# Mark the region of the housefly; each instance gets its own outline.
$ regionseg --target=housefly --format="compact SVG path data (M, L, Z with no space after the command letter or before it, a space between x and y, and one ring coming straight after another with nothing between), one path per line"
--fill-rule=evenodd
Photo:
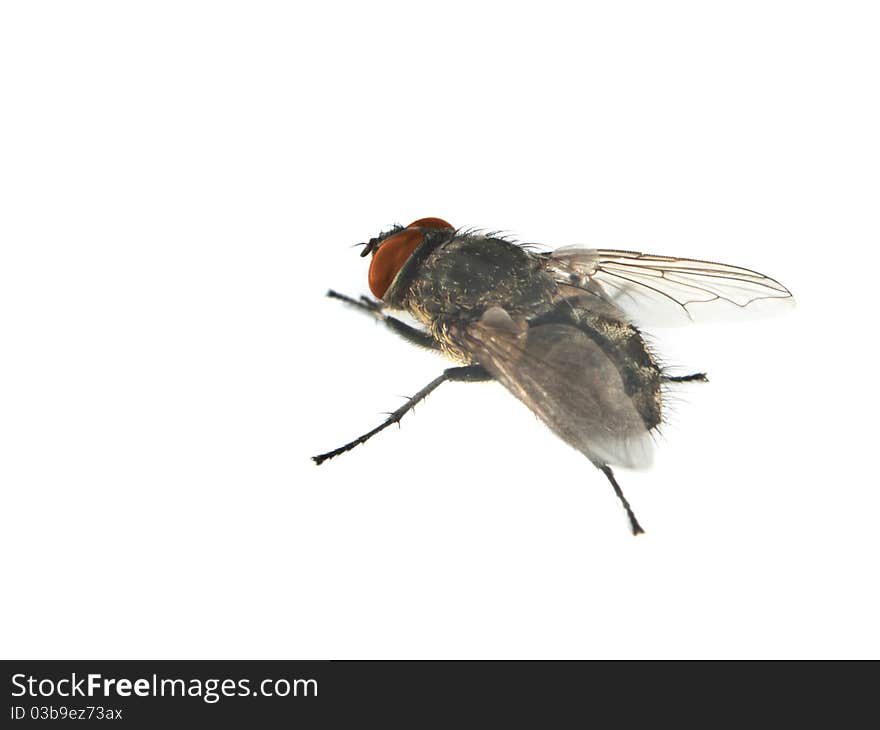
M328 295L371 315L411 343L439 351L458 365L445 370L374 429L336 449L312 458L318 465L356 447L394 423L445 381L498 381L527 406L561 439L585 455L607 477L627 514L633 534L644 532L613 473L612 466L643 468L651 462L652 432L662 423L665 384L707 380L704 372L674 377L661 366L642 336L640 326L709 317L719 313L737 315L792 301L790 291L778 281L748 269L705 261L614 250L567 247L541 253L496 234L459 230L439 218L426 218L387 231L365 243L361 256L372 256L367 282L375 300L364 296L356 299L331 291ZM420 326L413 326L386 313L390 310L406 312Z

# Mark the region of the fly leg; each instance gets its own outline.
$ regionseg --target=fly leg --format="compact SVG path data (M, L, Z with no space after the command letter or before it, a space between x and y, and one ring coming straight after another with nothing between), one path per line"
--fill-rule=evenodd
M639 523L629 503L625 497L621 488L617 482L613 472L610 466L602 464L595 465L603 472L613 487L625 510L629 519L633 535L643 534L644 530Z
M383 306L381 302L377 302L364 296L357 300L329 289L327 296L341 301L373 316L394 332L411 343L429 349L439 349L439 345L432 336L393 317L385 315L382 310Z
M706 373L697 373L693 374L680 376L668 376L666 375L662 376L662 380L669 382L691 382L695 381L700 382L709 382Z
M445 381L476 382L492 380L492 376L479 365L466 366L449 368L423 388L402 406L396 410L380 425L354 440L338 448L326 453L312 457L313 461L319 465L325 461L346 452L363 443L392 424L399 423L403 416L440 385Z

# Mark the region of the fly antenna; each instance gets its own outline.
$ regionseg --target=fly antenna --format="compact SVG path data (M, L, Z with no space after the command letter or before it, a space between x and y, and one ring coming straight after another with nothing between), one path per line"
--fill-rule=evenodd
M361 257L365 257L375 251L379 244L381 240L377 237L372 239L368 243L363 243L355 244L355 246L363 246L364 248L360 255Z

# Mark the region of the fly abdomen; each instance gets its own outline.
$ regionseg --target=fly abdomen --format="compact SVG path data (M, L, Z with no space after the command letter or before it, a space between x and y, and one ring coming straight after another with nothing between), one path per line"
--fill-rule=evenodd
M630 397L648 429L656 428L662 421L661 370L637 327L609 307L590 296L576 296L563 299L549 314L540 317L530 324L539 324L547 322L567 322L575 325L598 345L615 366L621 377L626 395Z

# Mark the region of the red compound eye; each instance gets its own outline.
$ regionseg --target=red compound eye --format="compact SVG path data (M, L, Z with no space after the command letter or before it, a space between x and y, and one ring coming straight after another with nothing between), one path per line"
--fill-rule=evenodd
M438 218L429 217L417 220L410 224L403 230L384 240L373 255L368 276L369 287L374 296L381 299L402 267L424 238L422 229L450 229L454 228L447 222Z
M454 227L447 222L441 219L432 217L417 220L407 226L408 229L417 228L451 229Z
M384 240L374 254L371 263L368 276L369 287L374 296L381 299L399 271L412 253L422 241L424 237L419 229L410 227Z

